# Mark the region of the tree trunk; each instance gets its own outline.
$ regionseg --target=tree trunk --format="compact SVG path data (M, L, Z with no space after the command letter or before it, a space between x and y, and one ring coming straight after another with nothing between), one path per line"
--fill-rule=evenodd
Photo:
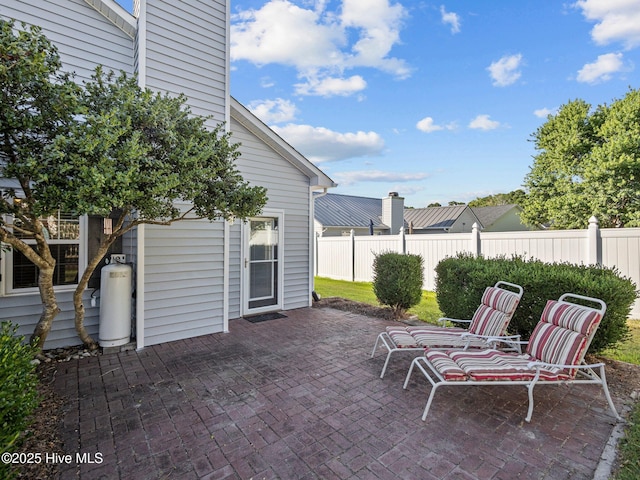
M55 265L55 260L51 258L53 263L45 265L41 263L38 265L39 271L39 276L38 283L40 295L43 307L43 311L30 339L31 344L36 345L39 350L42 350L47 337L49 333L54 319L60 311L55 294L53 283L53 276Z
M121 236L137 224L132 221L127 227L123 227L125 220L130 213L127 209L120 214L112 233L103 239L95 255L89 262L74 292L73 296L74 310L75 314L74 319L76 332L83 343L88 349L93 350L97 349L99 345L88 333L84 325L85 309L82 297L84 292L93 273L112 245L120 235Z
M73 294L73 299L75 315L74 319L75 323L75 328L79 336L86 348L93 350L97 349L99 345L88 333L84 325L85 311L83 300L83 294L86 289L91 276L99 264L106 254L109 248L114 242L117 237L111 236L102 242L95 256L89 262Z

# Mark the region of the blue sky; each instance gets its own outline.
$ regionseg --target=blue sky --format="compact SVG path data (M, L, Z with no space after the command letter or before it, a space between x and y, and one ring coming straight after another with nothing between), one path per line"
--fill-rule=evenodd
M514 0L437 2L400 0L231 0L231 94L340 184L331 192L379 198L397 190L409 206L423 207L432 202L467 201L520 188L536 154L530 136L562 105L579 97L595 106L623 98L630 88L640 88L640 0L574 0L566 1ZM131 11L131 1L121 0L122 5Z

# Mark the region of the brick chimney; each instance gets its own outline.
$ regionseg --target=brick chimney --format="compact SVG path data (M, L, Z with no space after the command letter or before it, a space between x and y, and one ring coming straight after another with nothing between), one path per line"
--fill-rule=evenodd
M382 223L390 227L390 234L396 235L399 234L400 230L404 225L403 213L404 211L404 198L399 196L397 192L389 192L388 197L382 199Z

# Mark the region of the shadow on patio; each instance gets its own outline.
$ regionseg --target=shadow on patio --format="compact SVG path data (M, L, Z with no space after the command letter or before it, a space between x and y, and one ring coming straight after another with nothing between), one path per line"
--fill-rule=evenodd
M103 462L65 465L61 478L106 479L213 478L254 479L441 479L446 478L469 479L591 479L615 424L599 386L537 386L533 422L526 424L527 393L525 387L474 387L439 390L426 423L420 420L428 392L427 381L415 374L407 391L401 388L412 354L396 355L383 379L378 378L384 359L382 351L372 360L369 355L377 334L391 322L326 308L312 308L285 312L288 317L255 324L239 318L230 322L230 332L163 344L135 351L86 358L59 365L54 389L67 399L63 431L65 453L93 458L99 452Z

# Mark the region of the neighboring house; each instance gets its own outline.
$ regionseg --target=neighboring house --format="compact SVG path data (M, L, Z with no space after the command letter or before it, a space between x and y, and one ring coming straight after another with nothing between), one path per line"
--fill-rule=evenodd
M137 347L229 330L229 319L258 313L306 307L311 304L313 243L313 194L335 186L332 180L267 127L229 94L229 0L179 2L171 0L135 0L135 17L111 0L52 0L34 3L17 0L0 0L0 16L40 26L59 51L65 70L75 72L79 82L88 79L98 63L105 69L137 74L141 86L172 94L184 93L194 114L212 116L210 127L224 121L236 142L241 143L237 165L242 176L252 184L267 187L268 202L261 215L246 222L205 221L178 222L169 227L144 225L122 239L122 252L134 270L134 330ZM12 281L19 273L10 252L3 252L0 264L0 317L20 324L19 333L28 335L39 318L41 307L37 289L31 286L23 287ZM71 296L74 285L61 285L56 287L61 312L55 320L44 348L52 348L80 343L74 328ZM70 242L74 244L76 270L81 272L86 264L91 218L59 220L72 226L76 234ZM85 323L90 334L98 339L99 307L91 306L90 295L99 296L99 292L87 291L86 302L87 310Z
M452 206L404 209L404 218L408 233L415 234L454 233L470 233L475 222L482 229L482 224L471 208L466 205L456 205Z
M355 235L375 235L395 233L399 233L402 223L402 215L404 199L398 196L396 192L391 192L387 198L380 199L338 194L315 194L314 228L317 236L349 236L352 230Z
M520 217L520 213L524 210L518 205L514 204L506 205L486 207L472 207L473 211L480 221L483 226L483 232L490 232L519 231L534 230L534 228L529 227L521 222Z
M419 208L404 208L404 199L392 191L387 198L380 199L329 193L315 195L315 214L314 225L317 236L343 236L350 235L352 230L355 235L377 235L398 234L401 224L407 234L460 233L468 233L472 231L473 225L477 224L481 231L517 231L530 229L520 222L519 213L523 210L516 205L474 208L465 205ZM404 215L400 224L400 211Z

